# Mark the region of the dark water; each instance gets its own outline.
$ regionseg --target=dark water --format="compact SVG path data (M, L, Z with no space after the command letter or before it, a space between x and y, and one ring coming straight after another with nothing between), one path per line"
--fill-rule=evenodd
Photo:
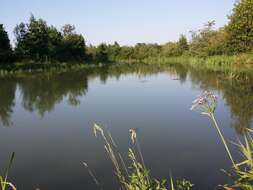
M214 91L219 97L219 103L216 114L219 122L226 137L232 140L243 132L246 127L252 126L253 110L253 74L241 74L238 80L230 80L228 74L193 69L180 66L174 67L160 67L136 65L137 66L124 66L60 73L32 74L16 77L1 77L0 85L0 166L3 170L12 151L16 153L15 161L10 173L10 180L17 185L18 189L33 190L38 187L42 190L97 189L86 170L82 165L82 161L87 162L99 180L104 189L118 189L112 170L112 166L105 153L102 143L93 137L92 128L93 122L97 122L110 130L122 153L126 155L129 144L129 128L137 128L142 149L146 164L155 178L169 178L171 173L175 178L185 178L191 180L196 190L215 189L220 184L230 183L229 179L220 169L229 169L230 163L216 132L207 118L189 110L192 100L204 90ZM233 152L237 156L236 148Z

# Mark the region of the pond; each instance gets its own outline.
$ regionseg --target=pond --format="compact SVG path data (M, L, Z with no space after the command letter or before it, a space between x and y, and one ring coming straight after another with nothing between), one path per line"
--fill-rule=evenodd
M223 146L209 119L198 113L190 110L192 101L204 90L209 90L218 95L219 102L216 112L217 119L226 137L231 140L235 140L248 127L252 127L253 109L253 74L242 74L241 79L231 80L228 74L191 68L179 65L169 66L123 65L64 72L32 73L24 75L0 77L0 166L2 173L12 151L16 153L14 163L10 173L10 180L17 185L18 189L34 190L38 187L42 190L97 189L82 162L87 162L104 189L117 189L117 183L113 173L112 165L105 152L102 142L94 137L92 129L94 121L110 131L125 158L130 145L129 128L136 128L146 164L151 171L152 176L159 179L164 178L169 179L170 175L179 179L185 178L193 182L195 190L214 189L219 185L229 183L229 178L220 169L229 170L231 164L226 154ZM238 155L237 148L231 145L233 154Z

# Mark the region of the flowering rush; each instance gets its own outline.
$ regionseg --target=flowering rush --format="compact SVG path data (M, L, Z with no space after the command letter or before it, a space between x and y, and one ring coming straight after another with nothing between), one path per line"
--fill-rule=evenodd
M217 104L217 96L213 94L214 93L208 91L204 91L201 95L192 102L192 105L191 110L195 110L200 112L201 114L211 116L211 114L213 114L216 108Z

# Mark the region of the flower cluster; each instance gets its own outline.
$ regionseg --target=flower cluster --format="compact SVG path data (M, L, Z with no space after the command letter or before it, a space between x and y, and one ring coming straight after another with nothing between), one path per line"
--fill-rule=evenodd
M214 113L215 110L217 105L217 96L212 93L213 92L205 91L196 99L192 102L192 105L191 110L201 111L199 112L202 114L207 115L209 116Z

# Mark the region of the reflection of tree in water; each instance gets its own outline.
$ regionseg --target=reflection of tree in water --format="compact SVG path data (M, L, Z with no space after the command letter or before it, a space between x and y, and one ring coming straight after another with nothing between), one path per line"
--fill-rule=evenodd
M140 77L145 77L145 76L157 74L166 70L169 70L170 73L173 69L174 72L176 70L173 68L171 68L165 65L157 65L137 64L117 64L119 65L114 65L108 66L108 65L97 68L93 68L88 71L89 75L89 77L92 76L99 77L100 81L104 84L107 82L108 78L116 78L116 80L119 80L121 76L127 75L130 74L135 74Z
M1 122L4 126L8 126L11 125L11 115L13 111L13 107L15 106L15 98L16 86L16 82L11 79L12 78L8 78L2 79L1 77L0 82L0 124Z
M180 81L181 85L182 84L186 81L187 77L188 69L181 64L176 64L173 66L173 70L174 69L177 76Z
M250 127L252 121L253 115L253 73L242 73L237 76L239 76L238 80L232 80L228 78L229 74L213 72L212 71L195 69L191 68L189 73L193 83L199 85L201 88L206 89L220 90L222 93L226 102L230 108L232 116L233 122L232 126L235 128L238 133L244 133L245 129Z
M232 113L232 117L234 121L233 125L237 130L237 131L241 133L245 131L246 128L249 128L252 121L253 115L253 78L250 79L252 80L241 82L239 81L229 86L229 84L225 90L224 88L224 92L226 95L226 100L228 104L230 107Z
M109 78L113 77L117 79L124 75L130 74L134 74L141 77L158 74L161 72L167 72L170 76L173 75L183 84L186 80L188 75L193 84L203 89L216 90L221 91L226 101L230 108L233 120L233 126L240 134L244 131L246 127L249 127L253 117L253 75L247 74L241 74L248 80L232 80L228 79L228 74L221 72L215 72L205 69L193 68L189 68L178 64L173 66L163 65L156 65L136 64L132 65L128 64L118 65L89 68L81 71L76 71L60 73L45 74L32 74L27 76L23 76L14 80L9 78L4 79L0 79L0 119L4 125L10 125L12 110L14 106L15 92L17 83L23 96L22 102L24 109L31 111L38 111L43 117L43 113L52 111L57 103L59 103L66 98L68 103L74 106L78 106L80 102L79 98L87 93L88 83L88 79L90 78L98 77L105 84Z
M40 75L35 75L35 77L25 77L19 80L19 84L20 90L23 96L23 106L26 110L31 111L38 111L43 117L43 113L53 111L55 104L59 103L64 99L62 98L67 98L69 104L76 106L81 102L77 99L86 93L88 85L87 79L87 75L85 73L77 72L70 72L68 73L56 74L56 73L49 75L44 74Z
M73 71L61 73L47 73L22 75L16 78L12 82L8 79L2 79L0 86L1 91L0 94L0 114L1 120L5 125L9 124L10 119L14 103L16 83L19 87L22 99L22 106L27 110L31 112L36 111L42 116L43 116L45 112L49 112L53 110L56 104L60 103L65 97L70 105L77 106L81 103L78 98L86 94L88 86L88 78L99 77L102 83L106 83L109 78L114 77L118 80L122 75L135 74L141 77L144 77L153 74L157 74L166 70L171 73L178 74L174 68L160 65L153 65L137 64L133 65L125 64L123 65L105 66L85 69L81 71ZM184 76L179 78L185 78Z

